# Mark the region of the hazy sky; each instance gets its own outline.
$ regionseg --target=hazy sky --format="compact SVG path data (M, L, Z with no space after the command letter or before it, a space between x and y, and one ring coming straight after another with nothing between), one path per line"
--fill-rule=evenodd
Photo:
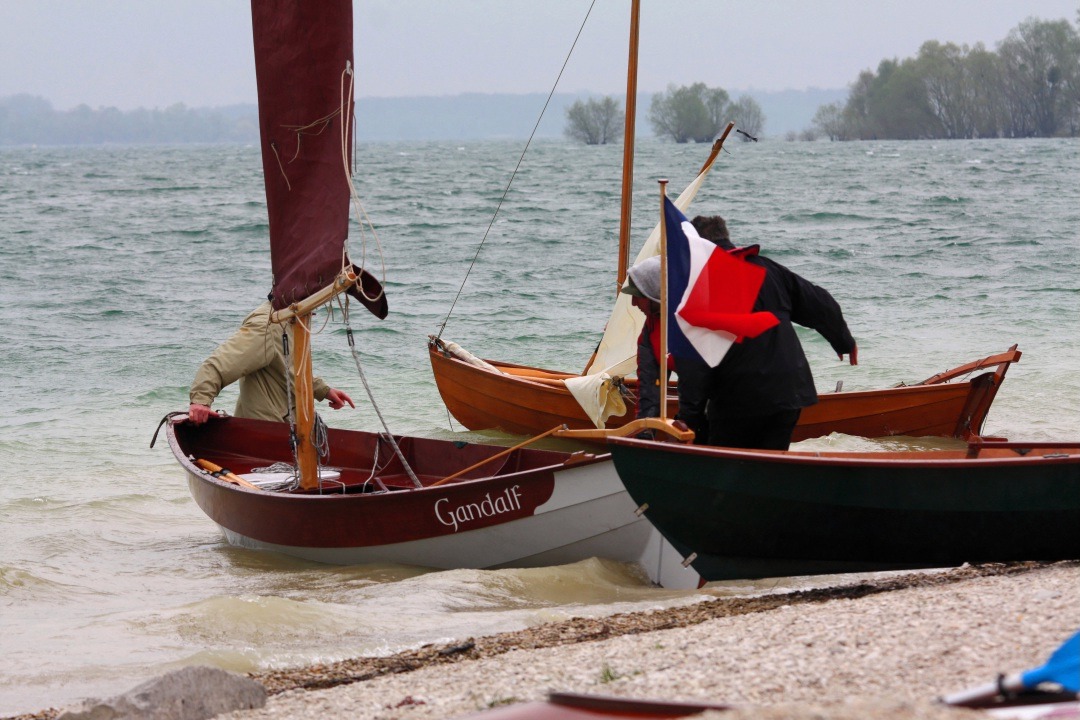
M642 0L639 90L648 92L697 81L731 90L770 90L847 87L862 69L875 69L880 59L912 57L926 39L972 44L982 41L990 50L1026 17L1077 22L1078 0ZM196 107L256 101L249 3L243 0L0 0L0 97L24 92L44 97L63 111L81 103L129 109L163 107L179 102ZM517 93L549 91L590 5L590 0L354 0L359 96L447 95L464 92ZM630 0L597 0L558 90L564 92L623 93Z

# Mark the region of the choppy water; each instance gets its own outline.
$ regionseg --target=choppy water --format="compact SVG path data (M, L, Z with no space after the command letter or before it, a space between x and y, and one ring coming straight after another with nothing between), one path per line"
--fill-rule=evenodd
M167 448L147 448L160 416L186 406L187 387L197 365L264 295L268 285L267 226L257 150L251 147L0 149L0 570L0 715L126 689L138 680L184 663L207 662L239 671L336 659L520 627L558 618L692 602L703 595L648 588L632 569L600 560L543 570L430 572L400 567L332 568L230 548L193 503ZM1074 140L925 143L732 143L692 208L726 215L737 243L761 243L763 251L834 292L861 347L858 368L840 364L820 337L803 335L820 388L869 389L914 380L1019 343L1025 357L1010 371L985 430L1016 438L1076 439L1080 434L1080 143ZM598 337L613 293L621 150L551 142L533 145L444 334L484 356L563 369L582 369ZM520 142L385 144L360 148L360 191L384 245L391 316L384 322L358 320L365 370L377 389L379 406L395 432L448 437L462 429L446 417L428 368L424 339L444 318L520 153ZM645 142L638 148L634 250L658 215L657 177L668 177L675 191L687 183L705 157L706 148ZM316 338L316 371L357 397L364 395L339 325ZM375 430L377 420L366 403L359 410L327 414L332 425ZM706 593L743 592L807 583L796 579L710 588ZM862 441L840 437L813 442L853 447Z

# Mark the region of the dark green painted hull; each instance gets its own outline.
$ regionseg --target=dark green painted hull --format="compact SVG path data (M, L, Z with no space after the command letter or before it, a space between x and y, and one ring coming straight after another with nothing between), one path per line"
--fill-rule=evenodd
M963 451L907 453L811 454L740 451L614 439L609 443L616 469L627 490L657 528L686 557L693 555L692 565L707 581L951 566L969 563L1080 559L1080 444L1046 443L1026 447L1012 443L983 446L999 448L969 459Z

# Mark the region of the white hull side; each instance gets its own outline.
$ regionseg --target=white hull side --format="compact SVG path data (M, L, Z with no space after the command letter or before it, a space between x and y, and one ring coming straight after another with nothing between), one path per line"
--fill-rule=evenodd
M558 471L552 497L531 516L479 529L453 532L425 539L375 546L340 548L317 548L277 545L256 540L222 527L228 542L237 546L272 551L312 561L340 565L384 563L401 564L442 569L477 568L539 567L572 563L592 557L639 564L651 582L673 589L692 589L700 586L700 576L691 568L682 568L679 556L648 520L635 514L635 505L623 487L611 461Z

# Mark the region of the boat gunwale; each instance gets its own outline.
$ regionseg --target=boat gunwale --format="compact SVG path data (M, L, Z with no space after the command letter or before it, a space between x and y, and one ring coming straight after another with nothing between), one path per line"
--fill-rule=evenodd
M932 388L935 392L942 388L957 389L975 382L977 378L997 372L1001 367L1019 362L1020 351L1008 351L970 362L937 374L921 382L910 384L900 384L885 388L863 390L818 392L819 396L843 396L847 398L856 398L886 394L904 395L925 392ZM433 347L429 347L430 354L439 356L445 360L494 377L505 377L551 391L561 393L563 389L547 383L586 376L551 370L545 368L483 358L481 359L496 369L525 370L549 375L548 382L540 382L536 378L512 372L496 372L445 353ZM624 377L623 382L632 387L638 384L637 377ZM999 361L982 365L978 364L999 357L1004 357ZM957 373L968 366L975 366L965 372ZM677 382L671 382L668 387L677 387Z
M624 446L637 449L652 449L667 453L683 454L745 462L791 465L850 467L965 468L990 466L997 467L1038 464L1080 464L1080 442L1064 442L1000 443L989 442L975 443L980 448L989 450L1000 449L1030 448L1029 452L1011 457L989 456L969 456L970 449L882 451L852 451L759 450L664 443L659 445L653 441L613 437L608 439L609 446ZM1060 451L1045 455L1033 454L1037 450L1055 450Z
M387 492L369 493L330 492L313 494L301 493L286 493L252 489L220 479L205 471L190 459L176 434L175 426L186 421L175 417L166 424L166 438L175 458L186 471L197 479L208 482L223 489L240 491L260 497L272 497L293 500L299 499L322 500L329 498L361 498L385 496ZM480 482L510 480L540 473L551 473L556 476L562 470L606 462L612 458L608 452L595 453L588 451L571 451L544 449L543 452L565 455L564 462L536 466L507 473L460 479L441 485L426 485L422 487L395 487L392 492L395 496L405 492L413 494L429 490L435 492L457 487L468 487ZM479 443L469 444L506 450L503 446ZM423 438L428 441L451 443L455 441ZM361 430L343 430L343 432L353 432L373 435ZM531 452L533 448L520 448L516 451ZM229 417L224 420L241 419ZM574 462L567 462L576 456Z

